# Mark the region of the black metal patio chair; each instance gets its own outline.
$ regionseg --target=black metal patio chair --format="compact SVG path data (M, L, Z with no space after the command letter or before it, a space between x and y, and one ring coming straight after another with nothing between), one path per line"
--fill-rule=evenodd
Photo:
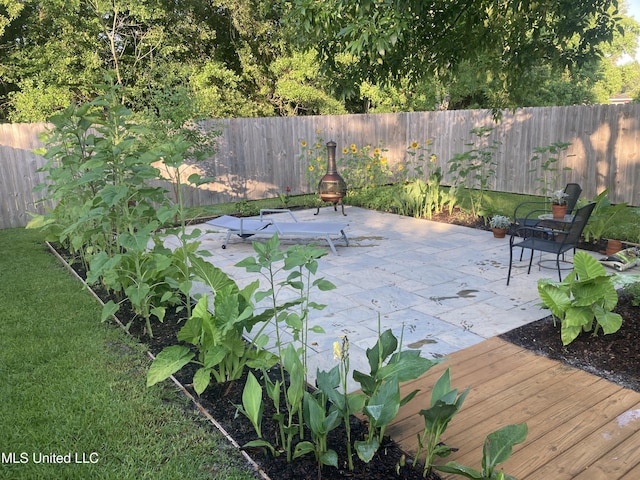
M513 216L516 227L529 227L536 226L540 220L539 216L545 214L551 213L550 206L550 202L532 200L523 202L516 206ZM565 214L572 214L580 197L582 190L581 186L576 183L567 183L564 190L567 195L566 200L567 209Z
M595 206L595 203L589 203L576 211L571 222L566 224L566 227L561 230L551 230L547 227L521 227L516 229L510 237L510 257L507 281L507 286L509 284L513 260L513 249L518 247L523 249L531 249L531 254L527 273L529 274L531 269L534 253L536 251L551 253L556 255L556 265L558 272L559 280L562 280L560 265L560 257L570 250L575 251L578 242Z

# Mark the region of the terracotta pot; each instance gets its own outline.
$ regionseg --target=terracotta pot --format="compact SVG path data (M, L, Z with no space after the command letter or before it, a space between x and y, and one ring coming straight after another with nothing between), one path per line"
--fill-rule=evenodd
M552 212L553 218L560 219L564 218L566 211L567 207L565 203L564 205L552 204Z
M618 252L622 249L622 242L618 240L613 240L609 239L607 242L606 254L607 256L612 255Z
M506 228L492 228L492 231L495 238L505 238L507 230Z

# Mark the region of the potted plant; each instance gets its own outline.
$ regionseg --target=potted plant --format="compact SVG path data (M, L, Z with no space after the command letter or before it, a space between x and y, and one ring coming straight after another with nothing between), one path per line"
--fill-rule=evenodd
M511 223L510 219L506 216L502 215L494 215L490 220L489 224L492 229L495 238L504 238L509 227Z
M567 206L566 203L566 197L569 195L562 190L557 190L551 193L552 210L553 218L560 219L564 218L566 211Z

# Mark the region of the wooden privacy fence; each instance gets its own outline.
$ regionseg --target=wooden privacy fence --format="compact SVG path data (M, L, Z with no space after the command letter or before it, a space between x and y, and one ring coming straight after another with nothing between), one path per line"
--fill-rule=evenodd
M640 206L640 104L526 108L503 112L501 121L496 124L485 110L468 110L387 114L227 119L210 121L211 128L222 128L217 152L210 160L188 167L190 171L213 177L215 181L197 188L189 188L185 195L187 206L193 206L271 197L284 194L289 186L291 194L308 193L316 189L305 180L306 161L300 160L302 140L310 144L332 140L338 144L338 157L343 146L383 145L390 164L406 159L407 148L413 142L432 141L431 148L444 172L448 171L448 162L455 154L467 151L477 138L470 130L480 127L494 128L486 142L497 142L494 157L497 162L496 174L491 186L494 190L528 194L538 193L535 180L543 171L530 171L533 165L530 160L536 147L544 147L557 142L569 142L573 144L560 157L559 166L572 169L563 172L557 182L558 189L568 182L581 183L586 198L592 198L607 187L612 202ZM45 179L37 170L45 160L31 151L39 147L38 134L46 128L46 124L0 124L0 228L23 227L29 220L28 212L42 212L41 193L33 193L33 187ZM444 184L452 180L445 174Z

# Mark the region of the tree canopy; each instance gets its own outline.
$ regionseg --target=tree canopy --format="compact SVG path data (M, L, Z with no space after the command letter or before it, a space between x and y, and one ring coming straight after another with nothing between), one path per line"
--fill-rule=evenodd
M424 110L439 108L494 108L595 102L626 89L637 95L638 62L624 68L616 63L622 55L636 51L640 25L625 15L623 2L619 13L616 0L306 0L107 0L0 0L0 121L41 121L72 103L92 100L107 74L120 88L123 103L135 110L157 110L156 102L175 91L193 98L194 114L210 117L301 115Z
M481 63L483 72L491 72L492 87L503 106L518 105L518 99L513 97L530 83L533 70L546 66L558 70L578 68L601 55L603 43L612 41L618 22L616 0L413 0L323 0L292 0L286 21L296 26L298 45L312 46L318 51L320 60L329 72L341 71L340 59L349 54L357 65L355 83L365 80L375 84L394 84L406 77L415 85L427 78L437 77L446 81L456 77L461 69L468 71L467 66Z

